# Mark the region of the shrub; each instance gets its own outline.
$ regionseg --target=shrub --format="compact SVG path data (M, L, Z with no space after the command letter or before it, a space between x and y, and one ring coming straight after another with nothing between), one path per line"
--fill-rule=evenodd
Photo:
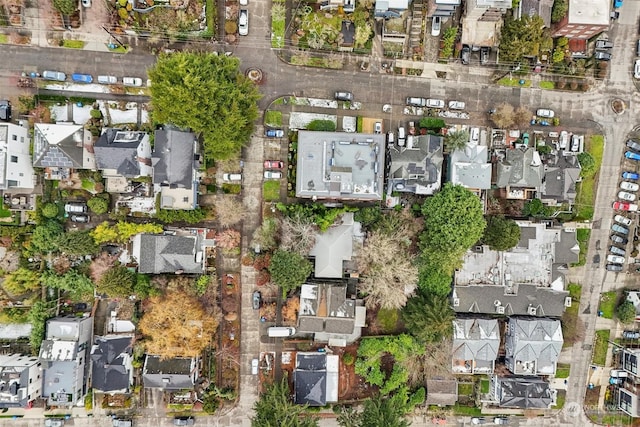
M352 365L355 361L355 357L350 353L345 353L342 358L343 363L348 366Z
M91 111L90 109L90 114L91 118L97 119L101 119L103 117L102 112L98 109L92 109Z
M308 124L307 129L311 131L325 131L334 132L336 129L336 125L333 121L329 120L313 120Z
M235 21L227 20L224 26L226 35L227 34L234 34L237 32L238 28L237 24Z
M42 211L42 215L46 218L54 218L58 215L59 211L58 206L53 203L47 203L43 206Z
M94 213L99 215L107 212L109 205L108 201L100 197L92 197L87 203L90 210Z

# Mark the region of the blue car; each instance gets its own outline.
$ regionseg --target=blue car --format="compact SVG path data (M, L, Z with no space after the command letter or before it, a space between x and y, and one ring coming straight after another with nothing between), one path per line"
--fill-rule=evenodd
M72 80L73 82L84 83L92 83L93 79L91 75L85 74L75 73L73 74L72 75Z
M626 151L625 153L625 157L628 159L639 161L640 161L640 154L629 151Z
M613 4L615 9L616 9L620 8L623 4L623 0L614 0Z
M636 180L640 179L640 175L638 173L626 171L622 173L622 178L626 180Z

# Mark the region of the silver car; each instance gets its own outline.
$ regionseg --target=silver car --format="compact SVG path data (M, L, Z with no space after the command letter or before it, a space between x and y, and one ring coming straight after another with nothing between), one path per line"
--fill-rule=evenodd
M64 73L55 71L45 71L42 73L42 77L47 80L59 81L63 81L62 82L66 80L66 76Z

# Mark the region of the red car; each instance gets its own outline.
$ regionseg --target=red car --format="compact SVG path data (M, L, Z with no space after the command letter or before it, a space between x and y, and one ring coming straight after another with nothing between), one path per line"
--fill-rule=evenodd
M265 160L264 163L264 168L267 169L276 169L280 170L284 167L284 163L282 161L272 160Z
M632 211L636 211L638 210L638 206L637 204L633 204L626 202L617 201L613 203L613 209L616 210Z

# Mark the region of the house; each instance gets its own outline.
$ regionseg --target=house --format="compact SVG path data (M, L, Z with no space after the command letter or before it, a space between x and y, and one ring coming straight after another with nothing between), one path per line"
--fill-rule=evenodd
M496 319L472 318L463 318L459 317L453 321L453 343L452 372L455 374L490 374L494 373L495 363L500 346L500 330Z
M568 11L562 20L553 27L553 38L565 36L570 39L574 39L587 40L609 29L611 0L568 0Z
M127 192L129 186L128 180L132 178L152 176L153 171L151 157L151 147L149 135L145 132L124 130L113 128L105 128L98 140L94 145L95 160L97 169L101 170L103 176L106 180L106 191L121 193Z
M496 166L496 187L506 189L506 198L511 199L522 199L526 200L534 198L541 188L544 170L540 156L536 149L532 147L520 147L503 150L496 150L496 155L498 159Z
M39 356L44 372L44 377L42 395L49 406L63 406L70 407L75 405L83 400L87 390L87 382L89 366L86 362L88 358L88 349L90 348L93 323L93 317L78 317L70 315L53 318L47 321L46 330L46 337L41 346Z
M636 291L628 291L626 295L626 300L630 301L634 305L636 314L635 319L636 321L640 321L640 292Z
M154 147L152 155L154 194L160 194L160 209L172 209L191 210L197 207L199 157L197 153L198 144L194 133L174 129L167 128L155 130Z
M533 409L549 409L555 403L557 394L555 390L550 387L549 383L537 377L500 377L493 375L490 379L490 387L489 396L499 407L504 408Z
M557 319L510 317L505 335L505 349L506 353L505 360L507 368L516 375L555 375L559 355L562 349L563 339L561 324Z
M204 258L203 253L204 233L199 233L185 235L159 234L139 234L133 237L132 244L132 255L138 263L138 272L145 274L179 273L188 274L202 274L204 270Z
M354 22L346 19L341 21L340 40L339 51L344 51L349 52L353 51L353 48L355 43L355 39L356 27Z
M32 164L32 159L30 153L30 141L28 128L10 123L2 123L0 126L0 168L0 190L9 190L13 192L20 190L27 192L31 192L34 188L36 183L36 178Z
M388 177L388 193L397 192L408 192L423 195L433 195L441 188L442 180L442 168L444 159L443 152L443 137L438 135L421 135L408 139L406 147L390 146L390 163Z
M473 192L479 194L483 190L491 189L491 180L492 166L489 162L488 147L484 145L468 143L463 150L455 150L449 156L448 178L449 182L457 185L461 185Z
M23 355L21 354L4 354L0 356L0 408L30 408L35 400L40 398L42 392L41 363L37 357Z
M458 399L458 385L457 380L453 379L446 380L444 379L426 379L426 398L425 405L450 406L454 406Z
M13 353L20 354L29 354L31 350L29 344L29 340L32 329L32 325L29 323L8 323L4 324L0 324L0 342L2 342L3 347L3 351L9 354Z
M317 234L314 247L310 251L309 256L314 258L315 263L314 274L315 278L343 278L345 268L343 263L351 261L353 255L353 241L356 236L362 236L360 223L354 221L353 212L347 212L342 215L341 219L338 223L331 226L326 232Z
M162 359L158 356L151 355L147 355L145 359L142 378L144 387L161 389L167 391L192 390L199 376L199 360L195 358L185 358L179 357L167 359Z
M448 17L453 15L457 9L461 4L461 0L435 0L434 3L430 3L429 6L430 11L429 12L430 16L435 16ZM430 8L434 7L434 9Z
M304 284L301 288L300 304L298 320L298 332L305 333L313 333L315 341L327 342L333 346L344 346L359 339L362 327L366 326L366 310L362 300L347 297L347 287L342 285L318 284Z
M385 134L359 134L340 132L302 131L298 132L298 144L296 174L296 197L318 200L378 201L382 199L385 158Z
M462 18L462 31L461 40L462 44L475 48L486 47L494 47L499 45L499 38L503 22L502 15L508 9L512 8L512 4L507 0L468 0L465 5L465 13Z
M128 393L133 382L133 368L132 364L133 342L133 336L114 336L96 336L91 350L92 382L93 391L112 394L121 393Z
M537 15L542 19L546 28L551 28L551 16L553 4L553 0L522 0L519 5L517 12L518 12L518 17L527 16L532 17Z
M34 125L33 146L33 166L44 169L46 179L53 180L64 180L69 179L73 170L84 169L95 170L95 159L93 150L91 133L81 125L65 124L52 124L38 123Z
M638 369L640 358L640 348L624 348L620 357L621 368L629 374L630 378L617 388L616 397L618 408L632 417L640 417L640 386L638 382L640 379L640 372Z
M339 370L339 356L315 352L298 352L296 355L295 368L293 373L294 393L294 402L297 404L305 404L311 406L324 406L328 403L337 402L338 398Z
M381 18L383 17L387 17L388 12L392 11L398 13L407 10L409 6L409 0L376 0L375 3L375 12L374 10L375 17Z
M565 156L557 152L545 156L544 163L544 176L539 197L543 203L553 206L559 206L565 203L573 206L577 193L577 184L581 179L581 167L577 157L572 155Z

